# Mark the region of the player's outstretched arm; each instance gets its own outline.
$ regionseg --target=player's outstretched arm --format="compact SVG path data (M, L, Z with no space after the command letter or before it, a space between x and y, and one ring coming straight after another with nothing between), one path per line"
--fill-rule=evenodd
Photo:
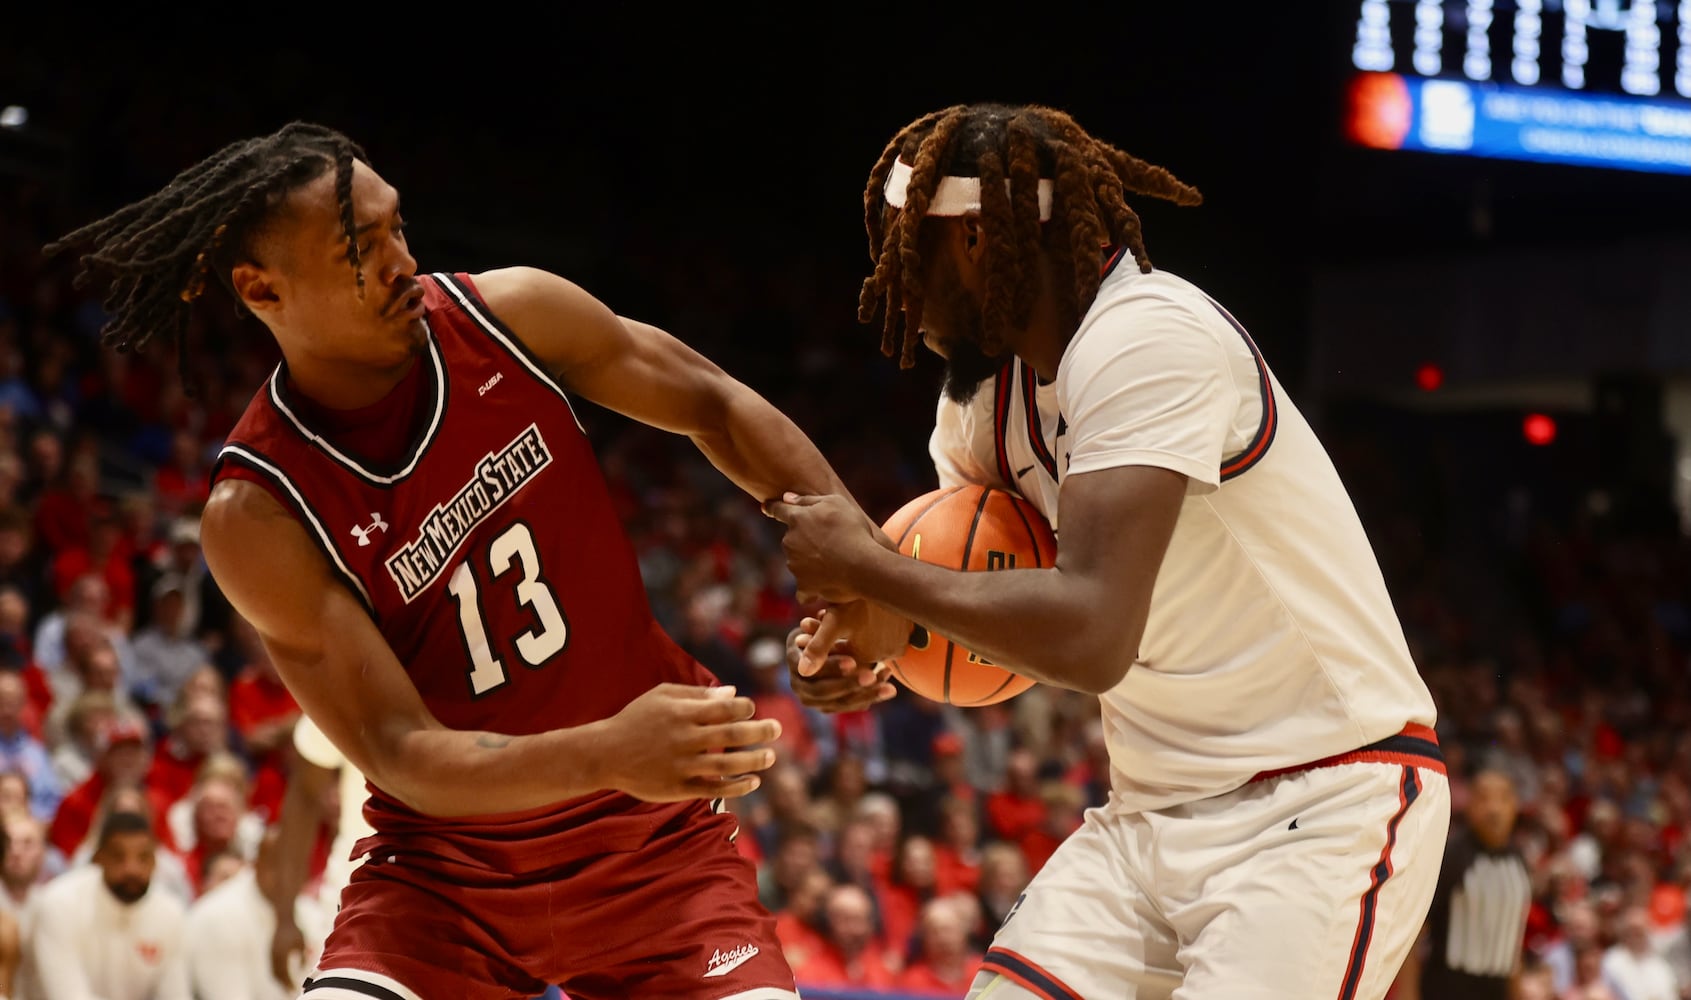
M811 441L785 414L687 345L657 327L620 316L582 288L557 275L536 268L514 267L478 274L474 280L488 305L573 393L642 422L690 437L721 472L761 503L790 490L847 494L844 485Z
M788 491L837 494L856 504L833 469L801 429L774 405L687 345L657 327L620 316L590 294L562 277L538 269L517 267L477 274L475 283L490 307L574 393L638 421L690 437L716 468L761 504ZM902 653L911 623L882 609L861 609L853 652L867 664ZM891 550L894 544L881 533L881 542Z
M1061 538L1054 567L986 573L953 570L906 557L880 546L863 514L833 497L800 497L770 505L771 513L789 526L782 544L801 591L831 601L872 600L945 636L1007 669L1047 684L1098 694L1114 688L1135 660L1149 612L1152 590L1185 496L1186 476L1152 466L1120 466L1067 476L1060 497ZM800 674L812 675L832 648L834 634L825 616L801 656Z
M202 519L202 546L212 574L236 610L256 628L292 695L333 744L378 788L424 814L447 817L523 811L600 790L619 790L653 802L739 796L758 786L757 773L773 764L774 752L762 746L779 737L778 722L754 719L751 699L734 697L732 690L665 684L650 690L611 718L581 726L521 736L447 729L433 716L359 599L338 580L296 519L260 485L228 479L215 487Z

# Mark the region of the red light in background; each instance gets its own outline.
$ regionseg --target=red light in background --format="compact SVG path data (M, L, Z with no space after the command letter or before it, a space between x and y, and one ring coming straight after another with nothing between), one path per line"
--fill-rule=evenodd
M1406 82L1400 75L1389 73L1361 73L1352 78L1349 87L1349 111L1345 129L1351 142L1361 146L1382 149L1401 149L1414 121L1414 104Z
M1415 378L1416 383L1421 390L1428 392L1434 391L1442 386L1444 379L1444 373L1437 364L1427 363L1420 366L1416 371Z
M1555 440L1557 433L1557 425L1552 417L1539 413L1530 413L1523 419L1522 433L1528 443L1535 446L1547 446Z

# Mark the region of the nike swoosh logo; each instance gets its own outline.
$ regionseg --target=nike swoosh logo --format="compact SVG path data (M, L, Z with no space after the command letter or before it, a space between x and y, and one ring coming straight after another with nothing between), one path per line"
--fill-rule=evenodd
M1024 476L1034 468L1034 465L1030 465L1019 470L1015 473L1015 478L1019 479Z
M719 977L725 975L759 954L759 949L754 949L748 953L709 970L703 974L703 978Z

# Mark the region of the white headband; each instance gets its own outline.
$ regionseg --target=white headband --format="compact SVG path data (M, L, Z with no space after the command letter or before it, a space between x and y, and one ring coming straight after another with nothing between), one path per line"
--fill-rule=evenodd
M952 176L944 176L940 180L928 207L927 215L940 217L957 216L982 209L980 178ZM906 205L908 185L914 168L900 159L895 159L884 189L885 200L890 206L901 209ZM1038 183L1039 221L1048 221L1051 216L1054 187L1053 180L1041 178ZM1005 182L1007 191L1010 183L1007 178Z

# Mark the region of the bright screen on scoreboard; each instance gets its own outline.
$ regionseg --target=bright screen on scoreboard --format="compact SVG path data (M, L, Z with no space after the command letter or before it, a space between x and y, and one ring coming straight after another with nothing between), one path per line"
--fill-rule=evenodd
M1352 41L1346 132L1349 141L1361 146L1691 175L1691 0L1359 0Z

